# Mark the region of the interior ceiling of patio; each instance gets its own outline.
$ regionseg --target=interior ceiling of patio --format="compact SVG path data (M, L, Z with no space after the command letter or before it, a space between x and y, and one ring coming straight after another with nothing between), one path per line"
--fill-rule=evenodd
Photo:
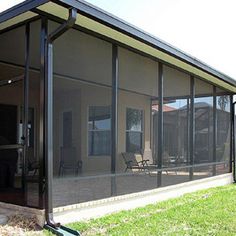
M219 86L232 92L236 92L236 88L232 78L226 76L222 74L222 78L197 67L181 59L163 51L156 48L148 44L141 40L139 40L113 28L93 19L88 16L82 15L79 10L77 18L76 25L105 36L122 44L139 51L149 55L160 60L168 63L183 70L201 78L211 83ZM64 20L68 19L68 9L63 6L56 3L45 0L46 1L42 0L43 4L42 5L38 4L37 9L44 12L57 17ZM4 29L14 25L18 23L37 16L38 14L31 11L33 9L29 9L24 12L12 18L7 20L0 23L0 32ZM228 82L224 80L224 76L228 78ZM60 0L57 2L64 2L66 1ZM71 1L72 3L76 2L75 0Z
M11 82L19 82L23 81L24 77L24 69L17 66L8 65L2 64L0 61L0 88L3 86L7 86L11 84ZM35 71L30 71L29 78L30 76L30 80L29 85L31 89L38 89L40 81L39 80L39 73ZM17 86L22 86L21 82L17 84Z

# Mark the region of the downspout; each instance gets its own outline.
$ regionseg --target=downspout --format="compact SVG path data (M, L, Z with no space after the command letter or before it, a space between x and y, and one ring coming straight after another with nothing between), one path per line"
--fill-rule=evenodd
M45 64L46 69L45 92L47 97L45 107L45 139L46 173L46 183L45 206L45 210L46 224L54 228L60 227L60 223L55 223L53 217L52 191L53 171L53 120L52 122L53 116L53 42L57 39L64 33L70 29L75 23L77 15L77 9L71 8L69 11L69 15L68 20L47 36L46 41L46 59Z

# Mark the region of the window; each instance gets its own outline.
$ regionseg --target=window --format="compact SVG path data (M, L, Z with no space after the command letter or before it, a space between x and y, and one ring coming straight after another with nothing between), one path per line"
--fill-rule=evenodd
M163 165L168 166L173 164L177 165L181 165L189 163L188 156L189 158L188 151L188 139L189 135L188 131L189 121L189 98L180 98L176 97L174 98L166 98L163 107L163 146L164 152Z
M111 147L110 138L111 140L111 123L110 106L90 106L89 109L89 118L88 125L89 135L88 133L89 141L89 156L93 156L110 155Z
M140 152L142 148L143 128L143 111L138 109L135 109L127 108L126 113L126 151L129 152L135 153L136 152Z

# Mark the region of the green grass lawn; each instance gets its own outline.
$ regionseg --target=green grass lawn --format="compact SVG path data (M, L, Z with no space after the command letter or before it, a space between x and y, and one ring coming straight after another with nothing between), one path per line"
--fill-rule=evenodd
M236 185L232 184L224 187L220 187L185 195L182 197L170 200L129 211L124 211L97 219L86 222L81 222L69 224L68 226L79 231L84 235L143 235L147 236L152 235L220 235L224 236L231 235L236 235Z

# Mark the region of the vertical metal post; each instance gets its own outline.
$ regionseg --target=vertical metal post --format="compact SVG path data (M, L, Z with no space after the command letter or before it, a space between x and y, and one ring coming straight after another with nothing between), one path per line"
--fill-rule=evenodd
M207 109L207 122L208 136L207 143L208 141L207 145L208 151L208 161L211 162L213 161L210 161L211 155L211 145L212 147L210 140L211 140L211 136L210 123L210 117L211 111L210 111L211 109L209 105L206 109Z
M189 111L190 106L189 102L190 104L190 100L191 99L187 98L187 145L186 150L187 156L187 160L188 166L190 161L189 145L190 144L189 139L190 135L189 132L190 134L190 130L189 123L190 123L189 120L189 116L190 112Z
M111 193L112 195L116 195L116 181L115 177L116 169L116 161L118 149L118 98L118 84L119 80L118 69L118 46L113 44L112 47L112 100L111 129L111 171L112 175L111 184Z
M30 54L29 56L30 50L30 25L28 22L25 27L25 63L24 82L24 96L23 115L23 135L22 139L23 143L23 159L22 186L24 193L24 198L26 206L27 204L27 190L26 177L28 170L28 139L29 141L28 132L28 110L29 104L28 100L29 92L29 76L30 58Z
M44 198L45 170L46 172L45 163L45 141L44 143L45 137L45 96L45 90L46 68L45 69L46 62L46 58L47 52L46 43L48 27L48 23L47 19L43 17L41 20L41 24L40 45L40 105L39 114L40 118L39 127L39 206L40 208L44 208Z
M232 146L233 144L232 151L232 158L233 178L235 183L236 181L236 175L235 170L236 172L235 167L236 169L235 156L235 107L236 103L232 101Z
M213 150L213 162L216 162L217 161L216 157L216 153L217 137L216 133L217 129L217 112L216 107L217 103L216 105L217 100L216 93L216 86L214 86L213 89L213 148L212 146ZM217 175L216 174L216 165L213 165L213 176Z
M233 122L234 118L234 112L233 105L234 107L233 100L233 95L230 95L230 135L231 133L230 138L230 172L232 172L233 164L233 138L234 132L233 128L234 128L233 124L234 120Z
M53 68L53 44L47 41L47 47L46 70L45 91L46 91L45 96L45 134L46 134L45 139L45 160L47 168L46 169L46 193L47 199L46 204L46 211L47 209L46 215L50 218L46 220L49 222L53 221L53 212L52 195L52 191L53 169L53 126L52 128L53 122Z
M154 136L153 127L153 123L152 108L152 99L150 99L150 147L152 151L154 146L153 143L153 134ZM153 153L154 155L154 152Z
M157 165L158 169L161 169L162 167L163 149L163 64L160 62L159 61L158 68L158 94L159 98L158 109L158 156ZM162 184L162 171L158 171L157 178L157 185L159 188Z
M195 141L195 107L194 103L195 93L195 79L192 75L190 78L190 140L189 144L190 144L189 150L190 154L190 165L193 165L194 163L194 159ZM190 168L189 176L190 180L193 180L193 167Z

